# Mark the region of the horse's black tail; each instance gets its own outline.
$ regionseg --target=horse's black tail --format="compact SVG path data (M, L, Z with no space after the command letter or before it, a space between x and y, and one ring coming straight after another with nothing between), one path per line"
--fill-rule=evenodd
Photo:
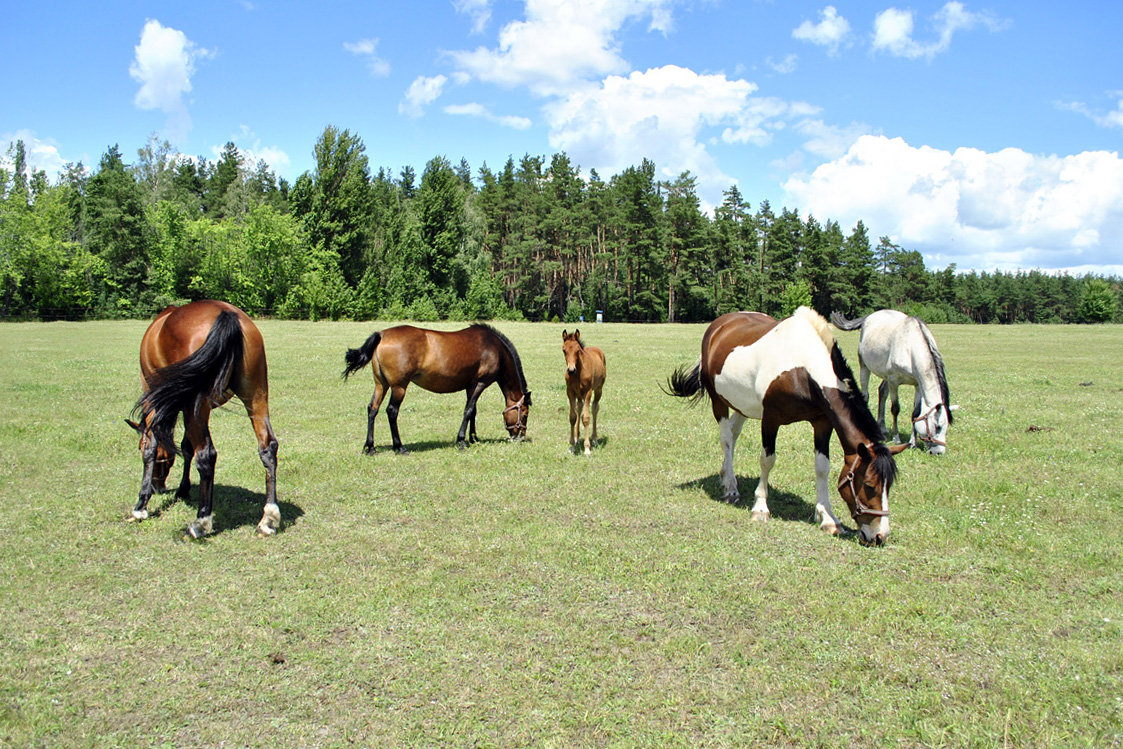
M837 327L842 330L849 331L855 330L860 328L867 316L860 317L853 320L849 320L843 316L838 310L831 312L831 322Z
M346 380L348 376L371 362L374 352L380 341L381 337L381 331L376 331L370 335L360 348L356 349L348 349L345 355L346 366L342 373L342 377Z
M701 361L699 360L689 371L686 364L679 366L668 378L666 387L661 388L668 395L690 399L692 403L696 403L706 396L707 392L703 386L701 375Z
M217 401L227 389L235 367L242 361L244 349L243 333L237 313L224 309L215 320L203 344L186 358L155 371L148 379L149 390L143 394L134 407L134 413L142 410L148 414L149 424L158 442L174 452L173 429L179 413L193 406L194 399L201 395Z

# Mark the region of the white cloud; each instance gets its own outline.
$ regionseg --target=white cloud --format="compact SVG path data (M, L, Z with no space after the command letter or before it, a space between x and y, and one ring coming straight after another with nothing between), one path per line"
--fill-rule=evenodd
M829 216L848 226L863 219L873 236L887 235L907 248L920 250L934 268L954 262L962 269L1060 268L1118 263L1117 249L1123 242L1123 160L1114 152L1091 151L1063 157L1036 155L1012 148L993 153L965 147L950 152L925 146L915 147L898 138L868 135L860 137L843 157L817 167L811 174L792 177L785 185L789 202L817 216Z
M343 46L345 50L357 56L365 58L368 69L373 77L387 77L390 73L390 66L388 62L378 57L376 52L379 41L377 38L367 38L354 43L345 42Z
M1123 92L1112 92L1118 99L1115 109L1109 112L1095 111L1085 103L1081 102L1064 103L1060 102L1056 104L1058 108L1075 112L1086 117L1102 127L1110 128L1115 127L1123 128Z
M967 10L961 2L954 0L945 4L931 19L937 38L929 42L919 42L913 38L915 23L913 11L891 7L875 16L872 45L874 50L909 59L932 58L950 48L953 35L959 30L969 30L979 25L985 26L992 31L1001 30L1006 24L989 13L975 13Z
M472 29L473 33L482 33L490 19L491 15L491 0L454 0L453 5L457 12L467 15L472 19L473 23Z
M702 75L678 66L665 66L625 76L609 76L599 86L582 88L544 107L550 127L550 146L565 151L579 163L611 173L639 164L643 158L650 158L663 169L662 177L672 177L687 169L698 177L699 191L715 198L734 181L722 172L702 141L704 128L726 125L743 126L742 119L751 107L749 96L756 86L743 80L729 80L723 75Z
M451 105L444 107L444 112L451 115L470 116L478 117L505 127L520 130L529 129L533 124L531 120L524 117L508 115L496 115L483 105L476 103L470 103L461 105Z
M130 77L142 84L133 101L139 109L158 109L168 115L168 136L175 140L183 139L192 125L183 97L192 90L191 80L197 60L213 56L212 52L199 47L188 39L182 31L163 26L156 20L148 20L143 28L139 44L135 48L135 56L129 68Z
M814 24L807 20L803 21L792 33L793 38L826 47L830 55L835 55L840 47L848 38L851 28L849 22L843 17L839 15L837 9L829 5L819 12L820 18L819 23Z
M789 54L781 60L777 61L770 57L766 57L766 64L774 71L781 74L788 74L792 73L797 69L798 63L798 56L795 54Z
M47 174L48 178L53 180L64 168L67 160L62 157L57 144L51 139L41 140L30 130L22 129L17 131L0 134L0 167L12 171L14 164L8 159L8 150L18 141L24 142L26 168L28 175L41 170Z
M526 19L508 23L499 31L498 48L480 47L473 51L455 51L447 54L461 70L477 80L510 87L525 86L538 96L565 94L576 84L589 78L624 72L628 67L614 41L614 34L627 22L649 18L649 29L667 33L671 27L670 6L673 0L526 0Z
M399 103L398 112L412 117L418 117L423 114L424 108L439 98L448 80L443 74L431 77L420 76L413 81L407 91L404 99Z
M235 145L243 158L245 167L252 170L256 167L258 161L263 161L269 166L270 170L280 175L285 175L291 166L291 158L284 150L274 146L265 146L258 135L245 125L241 125L237 136L230 139ZM225 144L221 146L211 145L211 151L215 158L221 157Z

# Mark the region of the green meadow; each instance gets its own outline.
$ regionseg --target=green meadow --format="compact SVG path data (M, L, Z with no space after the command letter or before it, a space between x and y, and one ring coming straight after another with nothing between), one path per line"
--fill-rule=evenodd
M878 549L821 533L815 523L811 427L782 428L767 524L751 522L748 506L721 502L719 435L707 405L693 407L659 390L672 368L696 360L704 325L583 324L585 341L607 352L608 376L600 414L600 444L589 457L570 453L560 324L498 323L519 349L533 397L526 442L507 441L496 386L479 399L479 445L454 449L465 398L410 389L398 422L410 455L393 455L384 413L375 422L376 455L361 454L372 382L368 369L342 382L343 353L383 324L265 321L273 423L280 440L278 492L285 524L275 538L256 538L265 478L245 412L235 402L213 415L217 453L215 534L197 542L182 538L195 504L157 494L145 523L123 522L137 497L141 470L136 434L123 423L139 393L138 348L144 321L0 324L0 744L14 746L978 746L1108 746L1123 743L1123 328L1116 326L934 326L958 411L942 458L914 450L899 455L889 543ZM759 432L750 421L739 442L736 465L743 495L750 497L758 475ZM857 333L839 333L844 352L857 373Z

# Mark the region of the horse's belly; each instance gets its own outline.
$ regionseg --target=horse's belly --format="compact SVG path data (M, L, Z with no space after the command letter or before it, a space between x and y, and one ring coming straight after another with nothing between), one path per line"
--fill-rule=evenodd
M761 420L763 415L763 394L757 384L755 371L747 371L728 367L728 361L726 367L714 379L714 391L733 408L746 417Z

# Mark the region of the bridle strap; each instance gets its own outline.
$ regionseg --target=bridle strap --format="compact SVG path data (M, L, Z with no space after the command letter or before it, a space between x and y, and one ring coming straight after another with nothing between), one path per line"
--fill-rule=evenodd
M889 515L889 510L874 510L863 503L856 490L854 483L854 474L852 469L840 481L838 486L840 493L843 485L849 485L854 504L854 508L851 511L852 519L856 520L863 515L868 515L880 517L885 517Z
M929 418L943 403L936 403L923 414L912 419L914 425L919 422L924 421L926 428L927 436L923 436L917 435L921 441L928 443L946 447L946 442L931 436L936 431L934 427L933 423L929 422Z
M517 421L513 428L524 428L525 426L522 420L522 412L521 410L525 400L525 393L517 402L507 407L503 412L504 416L511 411L515 410L517 414Z

